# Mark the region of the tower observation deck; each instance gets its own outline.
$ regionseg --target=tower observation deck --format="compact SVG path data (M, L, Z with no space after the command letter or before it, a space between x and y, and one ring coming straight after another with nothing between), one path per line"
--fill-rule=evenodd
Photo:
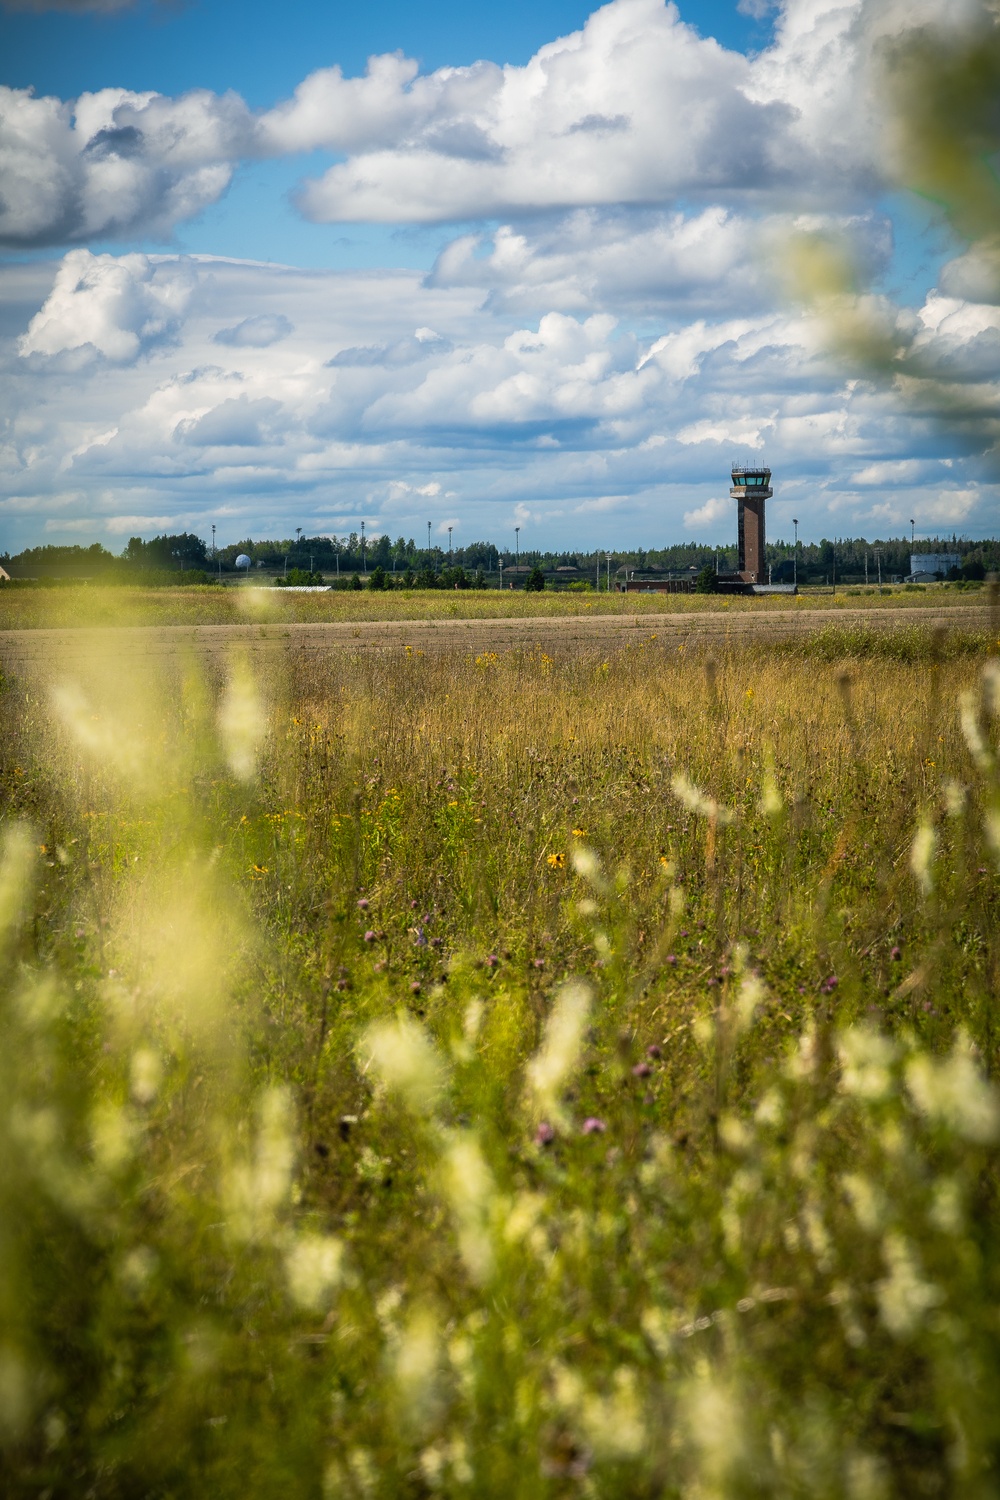
M738 575L744 582L756 584L767 582L764 558L765 538L765 501L773 495L771 484L771 469L765 465L753 466L734 463L731 468L732 487L729 495L738 501Z

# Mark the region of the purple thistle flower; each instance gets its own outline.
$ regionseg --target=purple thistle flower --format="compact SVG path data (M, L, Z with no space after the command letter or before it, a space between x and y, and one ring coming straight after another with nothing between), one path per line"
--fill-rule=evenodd
M602 1133L606 1131L606 1123L602 1120L596 1117L589 1117L583 1122L582 1129L582 1133L588 1135Z
M488 954L484 963L490 968L494 968L498 966L500 961L496 954Z
M535 958L533 961L533 967L539 970L544 969L545 965L545 960L541 958Z
M676 966L677 962L677 957L673 954L669 954L666 958L665 962L672 966Z
M370 903L367 898L362 898L358 900L357 905L358 909L362 911L368 911Z
M662 1050L660 1046L654 1043L647 1048L647 1056L654 1059L659 1059L662 1055Z
M376 933L372 930L367 930L364 935L364 941L367 943L373 943L376 939Z
M897 945L892 948L890 955L891 960L895 962L900 960L902 956L900 947Z
M414 994L419 994L421 991L421 981L415 980L410 983L410 991Z
M650 1076L653 1070L649 1063L645 1062L641 1062L632 1067L632 1075L638 1078L646 1078Z
M544 1147L550 1145L555 1138L555 1131L551 1124L543 1121L538 1125L535 1136L535 1143L540 1146Z

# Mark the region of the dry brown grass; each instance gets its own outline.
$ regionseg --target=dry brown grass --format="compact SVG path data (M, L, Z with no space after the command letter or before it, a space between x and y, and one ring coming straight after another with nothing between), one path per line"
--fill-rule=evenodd
M60 628L82 626L238 623L249 619L300 622L432 619L549 618L578 615L628 614L642 616L661 613L684 615L723 610L734 615L785 610L846 609L906 611L922 607L946 608L974 603L985 596L941 587L913 593L897 590L833 595L827 591L805 591L794 602L780 596L724 600L712 595L593 595L566 593L402 591L393 593L335 592L313 595L241 587L173 589L147 589L118 586L83 585L52 588L0 588L0 629Z

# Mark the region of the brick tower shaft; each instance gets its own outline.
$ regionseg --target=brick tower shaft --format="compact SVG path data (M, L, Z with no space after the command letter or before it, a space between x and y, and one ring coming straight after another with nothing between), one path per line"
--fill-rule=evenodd
M771 472L767 466L753 467L734 464L732 468L732 487L729 493L738 503L738 574L746 583L766 583L765 544L765 501L774 494L770 486Z

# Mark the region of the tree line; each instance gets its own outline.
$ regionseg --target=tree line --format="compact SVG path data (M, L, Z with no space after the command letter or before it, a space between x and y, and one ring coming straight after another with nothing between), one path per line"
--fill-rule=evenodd
M509 548L481 540L451 549L434 544L419 548L413 538L364 537L354 531L346 535L254 540L250 537L215 549L194 533L164 534L146 540L133 535L118 555L98 543L87 546L47 544L0 556L0 564L24 575L99 576L123 580L185 573L197 582L235 572L237 557L249 557L252 571L311 577L351 587L355 576L378 586L439 587L479 587L498 581L501 570L519 584L540 574L548 584L590 582L603 588L624 570L638 574L695 576L707 569L722 573L737 569L736 547L683 542L652 549L549 551ZM908 538L875 539L852 538L799 543L797 553L791 541L781 540L767 544L764 559L778 581L794 569L800 581L859 578L877 579L880 564L883 579L909 574L911 552L957 554L967 573L1000 571L1000 540L970 541L951 536L923 539L912 546Z

